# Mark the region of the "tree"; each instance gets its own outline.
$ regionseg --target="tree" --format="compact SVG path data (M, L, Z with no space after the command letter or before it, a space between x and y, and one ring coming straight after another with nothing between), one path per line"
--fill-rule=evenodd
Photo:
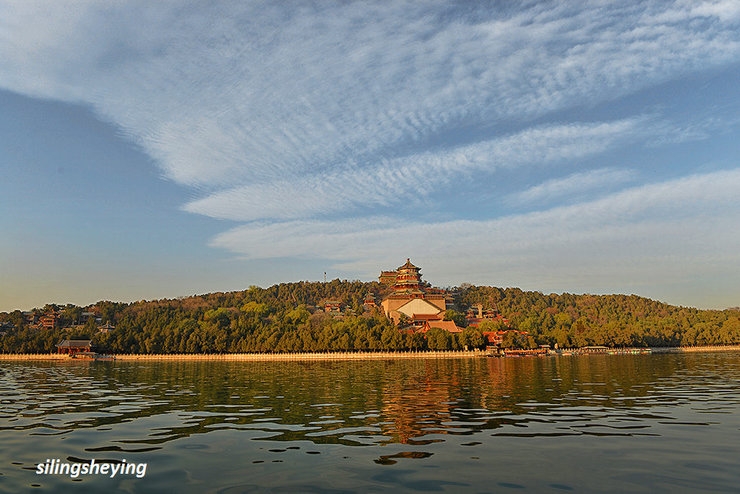
M533 337L511 329L504 334L501 345L502 348L521 349L525 349L536 348L536 343Z
M482 348L485 343L485 339L479 329L473 327L469 327L464 329L462 333L459 333L460 346L463 348L468 349Z
M452 349L451 334L444 329L432 327L426 334L427 346L430 350L439 350L441 351Z
M448 309L450 310L445 311L444 320L449 321L453 321L459 327L463 328L467 326L467 320L465 314L454 310Z
M497 319L491 319L482 321L476 326L481 333L486 332L491 332L504 331L509 329L509 327L503 320Z
M204 315L204 321L210 322L220 329L224 329L229 327L231 322L230 314L228 309L222 307L218 307L220 308L208 310Z
M400 350L403 346L403 338L399 330L389 325L383 332L381 338L382 345L385 350Z
M84 326L83 327L86 334L92 335L98 332L97 325L95 318L91 317L90 317L86 322Z
M99 301L94 310L102 315L102 323L110 322L117 328L110 333L100 334L92 317L85 327L55 331L41 331L29 327L29 318L21 312L0 313L0 352L53 352L59 339L69 337L92 338L97 347L112 353L160 352L175 353L274 351L324 351L333 349L382 350L408 349L413 350L477 347L483 332L507 331L516 328L531 335L506 334L506 344L523 349L540 343L557 344L562 347L602 343L609 346L649 345L656 346L723 344L740 343L740 311L701 310L674 306L632 295L601 295L545 294L512 288L464 286L454 294L458 307L467 307L481 303L498 309L509 320L484 320L478 326L453 335L439 328L427 334L399 331L394 324L381 314L358 312L364 297L370 292L379 298L385 288L376 283L334 280L329 283L309 282L283 283L266 288L252 287L243 291L130 303ZM62 328L79 321L82 309L71 304L64 306L48 304L42 309L35 309L31 315L37 318L52 310L62 309L59 322ZM344 314L340 320L315 308L329 298L357 308L357 314ZM453 310L446 313L446 318L462 326L461 313ZM401 326L409 322L404 315Z
M62 322L62 326L79 324L81 316L83 311L81 307L75 306L69 303L63 310L61 314Z
M299 305L299 306L285 314L285 318L286 322L296 325L306 323L311 315L309 311L307 310L305 305Z
M419 333L406 333L404 337L404 346L408 349L414 351L419 351L423 350L427 348L427 341L423 334Z

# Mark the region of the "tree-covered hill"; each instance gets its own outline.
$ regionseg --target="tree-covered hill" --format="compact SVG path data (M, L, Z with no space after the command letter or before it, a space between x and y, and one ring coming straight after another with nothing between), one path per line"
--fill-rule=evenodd
M230 353L253 352L421 350L428 348L451 349L481 345L480 330L471 328L457 335L434 333L433 338L398 330L382 313L363 304L369 293L379 302L386 288L378 283L334 280L326 283L316 282L283 283L266 288L254 287L242 291L129 303L103 301L88 307L50 305L27 313L0 313L0 353L45 353L55 351L57 342L66 338L91 338L98 351L117 353ZM662 346L740 344L740 310L715 311L673 306L633 295L599 295L545 294L517 289L466 285L449 290L452 307L447 316L464 324L464 313L472 307L496 308L509 322L511 328L529 332L531 344L546 344L570 347L593 345L622 346ZM54 329L43 329L38 319L55 313ZM339 302L341 314L324 312L324 303L329 300ZM481 325L482 330L501 329L501 322ZM115 326L108 332L99 331L104 324Z
M685 346L735 344L740 343L740 310L704 310L674 306L634 295L602 295L544 294L537 292L526 292L516 288L503 289L483 286L465 288L459 291L458 304L464 306L478 303L495 304L514 326L533 335L538 342L565 347L577 347L591 345L622 346Z

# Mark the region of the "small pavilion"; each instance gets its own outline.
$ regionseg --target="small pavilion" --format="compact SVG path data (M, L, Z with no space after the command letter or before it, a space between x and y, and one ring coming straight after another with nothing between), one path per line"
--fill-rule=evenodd
M72 355L85 352L91 352L92 350L91 340L71 340L67 339L60 342L57 346L58 354L63 354Z

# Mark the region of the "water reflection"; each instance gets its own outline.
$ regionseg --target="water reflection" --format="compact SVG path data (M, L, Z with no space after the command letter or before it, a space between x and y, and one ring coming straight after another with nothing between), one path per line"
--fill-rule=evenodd
M575 440L580 437L617 438L657 438L688 430L730 427L737 433L740 373L740 360L736 354L601 356L557 358L410 360L350 362L344 361L300 362L4 362L0 364L0 438L16 456L5 461L0 474L7 475L9 467L31 470L49 454L79 462L156 454L195 458L200 447L209 451L229 438L263 443L248 461L253 466L282 462L299 454L309 458L334 453L342 460L353 457L352 449L326 449L332 446L376 448L366 457L375 465L390 467L399 463L441 461L442 447L454 449L466 468L508 440ZM568 490L573 486L550 482L548 488Z
M684 371L681 359L660 356L576 358L464 359L403 361L252 363L224 362L104 362L65 364L47 362L2 364L0 430L28 430L31 435L57 436L94 428L100 440L86 451L148 451L168 441L221 429L236 430L254 429L267 432L273 441L309 440L315 443L339 443L347 445L390 443L421 445L443 441L443 435L466 435L485 430L508 435L553 435L576 434L619 435L641 433L655 421L672 421L672 417L648 411L659 405L674 405L691 400L704 413L731 413L737 405L737 375L713 374L711 386L705 382L708 370ZM122 437L113 425L136 421L145 434ZM700 388L689 386L692 378L703 379Z

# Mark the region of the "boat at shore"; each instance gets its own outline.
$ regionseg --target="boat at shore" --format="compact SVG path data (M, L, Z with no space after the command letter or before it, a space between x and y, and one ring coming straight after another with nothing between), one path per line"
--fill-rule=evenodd
M78 352L76 353L68 355L70 359L88 360L92 360L97 361L99 360L104 361L110 361L115 360L115 355L102 354L95 352Z

